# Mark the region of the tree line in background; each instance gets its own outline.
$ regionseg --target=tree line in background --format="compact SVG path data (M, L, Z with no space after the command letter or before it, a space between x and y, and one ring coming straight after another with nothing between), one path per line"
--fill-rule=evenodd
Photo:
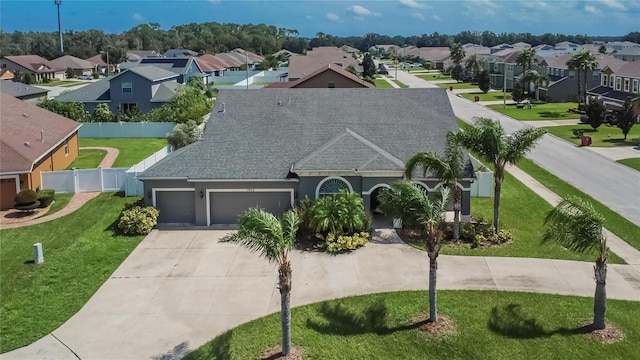
M371 33L361 36L338 37L320 32L313 38L300 37L297 30L262 24L244 24L205 22L174 26L164 31L158 23L141 24L119 34L110 34L94 29L83 31L66 30L63 34L66 54L85 59L113 48L136 50L153 50L161 52L174 48L185 48L201 53L221 53L237 48L241 48L263 55L274 53L284 48L296 53L304 53L308 49L319 46L337 46L348 45L366 52L371 46L384 44L425 47L436 46L449 46L454 43L475 43L490 47L503 43L527 42L534 46L541 44L553 44L564 41L569 41L582 44L597 40L624 40L640 42L640 32L632 32L624 36L601 38L584 35L569 35L548 33L540 35L534 35L530 33L496 33L489 31L464 31L454 35L436 33L411 36L390 36ZM34 54L51 60L60 56L57 32L27 32L15 31L11 33L0 30L0 56Z

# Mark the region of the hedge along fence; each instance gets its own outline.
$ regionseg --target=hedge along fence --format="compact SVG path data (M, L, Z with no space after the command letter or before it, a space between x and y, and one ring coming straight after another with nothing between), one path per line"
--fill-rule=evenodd
M103 123L82 123L79 133L79 138L164 138L173 131L175 123L171 122L125 122Z

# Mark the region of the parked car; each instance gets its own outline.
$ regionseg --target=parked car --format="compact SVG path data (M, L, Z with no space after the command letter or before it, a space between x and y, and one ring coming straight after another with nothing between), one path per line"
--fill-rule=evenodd
M89 74L86 74L78 76L78 79L81 80L92 80L94 79L93 75Z
M618 121L618 118L620 113L617 111L611 110L607 110L605 114L605 116L603 120L603 123L608 123L612 125L617 125ZM589 122L589 118L587 114L582 114L580 118L580 122L583 123L587 123Z

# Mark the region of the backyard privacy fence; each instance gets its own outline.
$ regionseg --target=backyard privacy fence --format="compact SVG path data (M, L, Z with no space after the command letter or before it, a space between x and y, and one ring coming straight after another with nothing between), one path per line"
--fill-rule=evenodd
M99 122L97 123L83 123L79 130L79 137L82 138L165 138L168 134L172 132L175 124L172 122L134 122L130 123L126 122L104 123Z
M61 171L41 172L41 183L43 189L52 189L59 193L101 192L104 191L124 191L126 196L138 196L143 194L143 183L135 177L158 161L163 158L171 152L171 146L167 146L130 168L122 168L70 170Z

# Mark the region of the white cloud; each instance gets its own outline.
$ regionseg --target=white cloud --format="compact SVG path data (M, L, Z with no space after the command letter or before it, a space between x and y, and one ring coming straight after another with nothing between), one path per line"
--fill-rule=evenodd
M594 6L590 5L586 5L585 7L585 11L589 12L590 13L595 14L597 13L597 9Z
M623 4L616 0L601 0L601 3L613 9L620 10L626 10L626 8Z
M340 19L340 17L334 13L329 12L329 13L326 14L326 18L332 21L339 21Z
M411 16L420 20L423 20L424 22L425 18L424 15L423 15L419 13L415 12L411 14Z
M442 18L436 14L435 14L431 17L436 21L442 21Z
M207 0L209 3L214 4L218 4L222 1L220 0Z
M305 18L310 20L314 18L313 17L309 15L305 15Z
M366 16L371 16L372 14L373 13L369 10L363 7L358 5L354 5L347 9L350 12L355 15Z
M137 21L144 21L145 19L142 15L138 13L134 13L132 17L132 19L136 20Z
M400 3L405 6L412 8L423 9L427 7L423 4L416 2L418 1L412 0L399 0Z
M463 13L468 17L473 18L480 16L492 16L496 15L496 10L499 6L490 0L469 0L463 3L467 10Z

